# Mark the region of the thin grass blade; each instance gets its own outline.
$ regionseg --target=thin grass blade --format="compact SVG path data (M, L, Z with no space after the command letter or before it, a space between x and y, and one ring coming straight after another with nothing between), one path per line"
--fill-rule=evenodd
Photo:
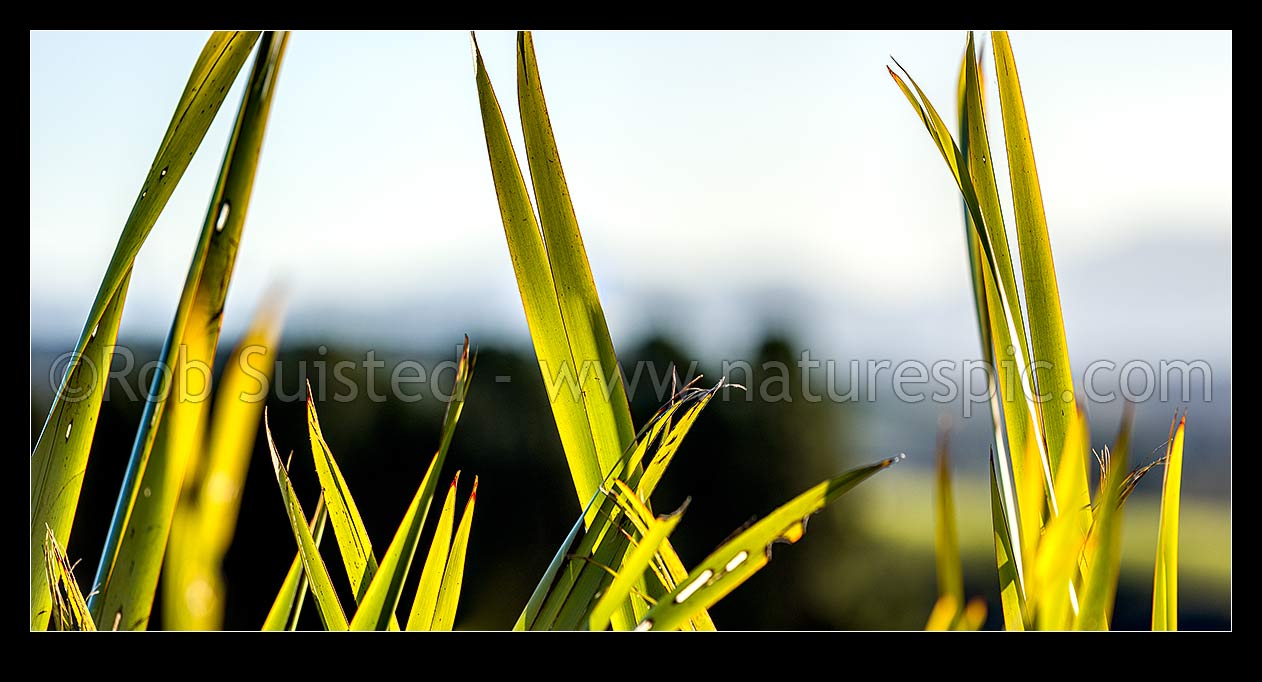
M360 603L378 567L371 543L364 523L346 482L323 436L309 383L307 397L307 416L309 436L315 468L328 506L331 523L356 602Z
M308 581L303 566L301 553L297 553L261 629L263 631L295 630L308 586ZM328 519L327 508L321 494L309 526L309 531L312 535L314 545L318 552Z
M304 571L326 630L333 631L344 631L348 629L348 624L325 564L319 552L317 543L311 534L307 520L275 445L267 420L265 410L264 425L272 463L292 529L295 535Z
M642 620L651 604L645 597L650 589L657 595L668 593L687 577L688 573L681 560L671 545L668 537L664 537L650 563L651 575L656 579L657 585L649 585L647 580L635 585L629 594L635 615L635 622ZM619 502L640 537L644 537L654 522L654 515L642 499L643 493L634 491L621 480L615 480L614 485L619 496ZM707 610L701 610L690 619L689 629L696 631L712 631L717 630ZM682 419L676 424L669 411L662 420L668 434L674 434L677 429L690 429L693 419ZM644 470L639 482L639 490L652 490L656 483L645 485L655 465L650 463ZM673 446L665 444L659 446L659 453L653 456L653 462L669 461L671 454L663 458L660 452L661 447L678 447L678 443L672 435L668 435L666 442L674 441ZM714 393L708 392L698 402L703 405Z
M1166 459L1159 527L1158 544L1154 584L1152 630L1178 630L1178 545L1182 463L1185 435L1186 415L1179 420L1177 429L1170 441Z
M434 619L434 612L437 605L439 591L451 550L451 538L455 522L456 495L459 478L459 470L450 487L444 502L423 569L406 629L410 631L430 630Z
M435 457L412 501L383 558L380 568L374 575L350 624L351 630L386 630L395 616L394 612L423 528L425 515L433 490L432 482L436 481L439 458Z
M463 582L465 562L474 509L476 504L478 480L475 475L473 487L455 534L440 588L431 629L438 631L450 631L453 626Z
M466 335L458 366L452 396L447 405L441 432L439 447L398 529L351 622L351 630L379 630L396 627L395 610L415 552L438 482L438 477L446 458L467 394L472 375L473 363L469 354L469 341ZM439 609L442 610L442 594L440 588Z

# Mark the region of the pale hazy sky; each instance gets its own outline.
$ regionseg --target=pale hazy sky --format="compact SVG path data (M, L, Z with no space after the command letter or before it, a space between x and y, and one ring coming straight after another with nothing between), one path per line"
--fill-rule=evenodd
M892 54L908 69L943 114L954 112L956 75L965 32L730 33L537 31L535 41L550 114L598 286L618 344L660 324L711 344L737 343L762 321L810 319L818 337L853 348L907 347L922 353L934 341L976 352L959 203L952 180L923 127L885 71ZM228 329L240 329L269 282L284 281L291 291L292 333L431 341L470 330L486 339L520 339L525 330L486 159L467 32L339 32L294 33L285 59L227 311ZM1070 344L1110 352L1129 345L1190 353L1230 352L1232 184L1232 37L1230 33L1022 32L1012 33L1062 286ZM206 35L202 33L31 33L31 296L33 337L74 341L126 217ZM239 82L137 260L124 322L124 336L166 333L240 97ZM515 103L514 35L499 31L479 33L479 41L514 137L520 142Z

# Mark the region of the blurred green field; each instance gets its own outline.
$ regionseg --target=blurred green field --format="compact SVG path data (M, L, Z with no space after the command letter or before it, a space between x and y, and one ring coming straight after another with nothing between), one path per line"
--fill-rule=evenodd
M1231 516L1229 503L1187 497L1182 503L1180 533L1180 590L1186 603L1230 619L1231 591ZM933 471L905 466L885 477L876 477L865 485L863 522L868 533L882 544L896 550L933 560ZM1150 597L1157 538L1159 497L1144 493L1160 489L1160 468L1140 484L1140 491L1126 502L1123 533L1122 583L1147 587ZM962 557L969 570L993 570L994 555L988 481L972 472L958 472L953 480Z

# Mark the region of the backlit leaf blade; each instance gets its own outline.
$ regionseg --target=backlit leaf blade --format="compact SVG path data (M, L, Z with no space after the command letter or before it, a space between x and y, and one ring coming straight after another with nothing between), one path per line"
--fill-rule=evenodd
M616 576L597 602L591 613L589 624L591 630L600 631L607 629L615 609L627 599L632 589L648 568L665 540L671 534L682 518L684 508L671 514L655 519L623 563Z
M1007 516L1003 525L1005 532L1020 533L1024 517L1019 519L1016 498L1017 485L1011 469L1018 464L1017 458L1009 459L1009 443L1018 444L1025 442L1026 436L1022 432L1030 415L1012 400L1004 401L1000 385L1017 386L1017 381L1004 382L1003 376L996 377L1002 370L1006 376L1010 368L996 361L1000 351L1013 350L1004 354L1013 358L1017 349L1008 336L1008 327L992 315L992 308L1000 304L997 289L986 263L987 256L976 230L986 229L974 223L968 204L962 197L963 217L973 292L983 359L995 370L987 374L995 456L993 460L999 467L998 481L999 507ZM966 159L971 159L974 152L970 137L970 127L975 125L973 108L985 111L976 104L984 101L984 89L980 78L981 58L967 48L963 54L959 74L957 91L959 148ZM1010 546L1019 548L1023 546L1018 534L1006 540ZM1021 558L1018 554L1012 567L1020 578ZM1005 428L1005 412L1010 413L1007 418L1016 422ZM1010 255L1006 262L1011 271Z
M584 523L591 509L596 508L605 497L599 490L587 504L545 570L544 574L528 601L514 626L513 631L534 629L544 606L553 594L558 584L563 582L573 585L575 571L569 565L573 558L570 551L584 534Z
M135 257L182 176L219 109L226 94L257 39L258 32L213 32L196 62L154 160L127 219L41 433L31 460L31 575L32 629L43 630L47 623L49 593L42 564L44 527L51 528L58 537L69 539L99 410L106 381L97 379L109 362L103 351L114 344ZM63 436L63 432L78 422L79 435Z
M1090 440L1088 419L1085 412L1077 408L1067 423L1067 429L1064 439L1064 450L1058 460L1068 455L1084 462L1081 474L1076 471L1066 473L1065 483L1060 483L1060 476L1055 491L1057 504L1055 513L1073 516L1081 533L1086 536L1092 524L1092 511L1090 485L1087 478L1090 456ZM1067 467L1062 466L1062 472Z
M458 366L452 396L448 402L441 431L439 447L398 529L351 622L351 630L373 630L394 629L395 612L438 482L438 477L444 463L465 401L472 376L473 363L469 354L469 341L466 335ZM438 612L442 610L442 591L440 587Z
M173 520L162 581L164 628L176 630L222 630L225 590L221 567L235 531L246 476L270 382L281 326L280 300L271 297L265 301L226 364L221 377L203 451L206 457L186 474L185 486Z
M438 596L451 549L451 538L455 522L456 495L459 478L459 471L452 482L440 513L439 519L423 569L406 629L410 631L431 629L438 600Z
M585 502L593 498L603 478L586 406L579 391L570 389L577 386L576 366L572 356L542 235L504 119L475 40L476 80L489 160L508 247L533 344L567 460L579 499Z
M45 566L47 578L51 591L50 595L52 612L50 618L53 629L63 631L92 631L96 629L85 600L75 578L72 566L55 538L51 529L46 529L45 550Z
M637 491L641 498L649 499L681 445L685 436L717 391L711 390L703 393L678 417L678 421L672 421L672 417L678 413L674 410L669 410L662 421L665 427L661 441L637 482ZM731 385L721 382L720 386Z
M1070 422L1059 464L1053 516L1048 522L1038 544L1031 582L1027 584L1027 598L1034 612L1040 630L1069 630L1081 608L1075 586L1075 577L1079 572L1090 526L1090 496L1086 477L1089 442L1085 414L1077 414Z
M264 301L247 331L230 356L221 378L207 439L205 466L201 469L202 501L201 515L207 523L202 526L200 537L225 551L231 540L238 516L245 478L262 415L265 398L269 392L282 326L282 301L270 296Z
M261 629L263 631L295 630L308 586L308 581L303 566L301 552L295 557ZM314 545L318 551L328 519L327 509L321 494L309 527Z
M530 175L539 209L536 215L475 39L478 90L491 166L509 248L535 348L580 502L592 499L608 472L634 440L634 430L620 373L566 183L541 86L531 33L518 33L518 99ZM698 627L713 627L707 613L697 614ZM614 619L629 627L626 611L621 611ZM662 551L679 563L669 542ZM633 605L642 605L642 599L633 594ZM589 526L595 521L590 515L584 522ZM592 514L600 511L599 506L588 508Z
M709 607L738 586L768 563L771 546L777 542L793 543L802 537L808 517L874 474L898 461L900 456L847 472L813 487L779 508L717 549L697 566L683 583L659 600L636 628L647 630L673 630L685 625L696 610Z
M228 91L260 35L259 31L217 31L212 34L197 61L155 158L122 232L85 327L85 335L100 318L106 306L134 260L142 245L189 164L216 115Z
M1186 414L1180 421L1169 446L1166 459L1161 508L1154 586L1152 630L1178 630L1178 544L1181 479L1186 419Z
M963 66L964 84L963 128L967 129L967 146L960 146L983 220L980 228L986 231L995 267L1002 279L1004 289L1009 292L1018 290L1013 268L994 170L984 109L978 60L971 31L966 43L966 55ZM1023 323L1015 326L1015 335L1009 335L1007 325L997 325L999 350L1006 350L1009 345L1016 345L1017 355L1007 354L1013 361L1026 361L1028 345L1025 338ZM1010 297L1007 307L1010 315L1019 322L1024 321L1019 300ZM988 303L994 305L1000 303L995 295Z
M1007 313L1017 323L1011 327L997 314L1003 304L994 276L998 272L1004 292L1018 291L996 183L985 115L980 68L972 32L969 31L962 68L961 137L967 141L961 148L984 223L979 226L966 217L966 223L985 231L992 251L993 267L975 269L975 289L980 288L984 300L979 302L987 317L983 338L992 344L983 350L997 377L992 398L992 416L998 437L999 419L993 410L996 402L1002 412L1008 447L996 437L996 451L1002 454L1037 437L1032 421L1036 414L1017 392L1022 390L1034 394L1033 376L1026 370L1030 362L1023 315L1017 297L1007 298ZM1012 490L1017 499L1005 495L1005 508L1015 513L1017 531L1021 537L1037 537L1041 526L1042 494L1036 499L1021 499L1021 491L1036 487L1026 483L1027 477L1045 477L1050 485L1056 459L1048 458L1047 463L1037 468L1026 467L1025 457L1011 457ZM1009 491L1005 475L1010 460L999 458L1002 491ZM970 243L981 249L978 234L970 234ZM1023 571L1023 557L1017 556L1018 575ZM1020 538L1014 538L1015 546L1024 546Z
M465 562L474 509L476 504L478 480L475 476L472 490L456 531L440 588L431 629L439 631L450 631L453 626L463 582Z
M664 582L663 585L668 593L687 578L688 572L667 538L661 546L660 556L669 577L669 582ZM707 609L702 609L690 618L692 629L698 631L713 631L717 629Z
M287 34L267 32L262 39L223 161L219 177L168 337L161 356L166 371L155 372L94 583L100 591L89 601L96 619L121 619L121 629L145 629L148 621L175 510L189 463L195 461L204 439L211 376L226 296L247 212Z
M1095 513L1086 550L1088 556L1083 581L1083 596L1074 626L1074 630L1107 630L1112 614L1121 566L1122 518L1123 489L1126 484L1129 455L1129 433L1133 414L1128 404L1123 420L1122 432L1109 456L1107 471L1102 472L1104 485Z
M309 436L315 467L328 508L334 534L357 604L361 601L378 567L366 528L347 484L322 433L311 389L308 383L307 398L307 416Z
M348 624L325 564L319 552L317 543L311 534L306 517L276 448L265 413L264 426L273 467L299 551L304 571L326 630L335 631L344 631L348 629Z
M716 391L709 391L701 394L697 401L684 412L677 423L672 423L673 412L667 414L664 420L666 435L640 476L637 485L638 495L645 500L649 499L681 445L684 437ZM668 537L662 541L659 551L659 558L665 570L667 579L661 585L668 592L686 577L688 573ZM703 609L692 616L692 625L694 630L711 631L716 629L708 610ZM723 381L720 386L730 385Z
M101 319L99 330L89 338L82 357L69 380L62 384L59 394L32 458L31 479L31 527L32 549L30 570L32 615L31 630L47 629L52 605L47 573L43 537L49 531L67 538L71 531L107 380L108 372L117 339L118 327L130 279L129 270Z
M1004 508L995 471L996 466L993 455L990 470L991 491L992 524L1001 598L1001 603L1005 629L1011 631L1026 630L1025 614L1026 608L1022 581L1016 570L1015 558L1017 550L1013 543L1014 534L1008 529L1009 515Z
M1002 320L992 319L992 332L1001 320L1012 340L1021 338L1022 319L1014 315L1014 311L1020 312L1016 290L1009 289L1000 273L999 264L977 193L968 166L968 161L955 143L948 128L914 80L908 75L911 87L892 69L886 69L921 119L955 179L969 213L974 232L985 255L983 261L998 298L998 305L988 306L990 314L1002 313ZM1041 421L1034 391L1022 391L1033 432L1026 440L1037 447L1045 476L1051 488L1052 470L1045 440L1041 432ZM1018 559L1018 571L1023 570L1023 560ZM997 341L996 334L992 333L992 340ZM1001 358L1005 353L994 353ZM969 109L966 97L965 109Z
M665 562L662 554L665 538L657 544L646 565L624 596L631 604L638 618L642 618L649 606L649 585L645 577L651 575L660 587L664 587L667 592L677 584L664 566ZM633 538L628 538L634 548L648 535L657 519L646 504L627 484L620 480L614 480L615 493L619 505L634 529ZM612 586L597 596L602 599ZM620 573L625 568L625 564L617 569ZM631 560L629 555L625 561ZM637 536L640 540L634 540Z
M687 387L657 413L641 431L634 446L629 448L615 468L608 473L605 483L591 499L537 586L514 629L550 630L586 628L598 594L612 581L640 524L629 511L635 506L629 502L645 498L651 491L643 484L653 465L643 466L653 444L659 448L650 458L668 460L670 455L659 456L661 448L677 448L695 420L672 418L682 411L694 409L728 384L721 380L714 388L704 390ZM634 610L628 602L611 616L613 629L630 629L634 624ZM702 628L712 625L707 616L699 613L695 625ZM583 522L587 518L595 519L584 534Z
M654 516L642 499L648 499L645 490L651 491L656 486L656 480L649 480L655 467L659 469L657 477L673 457L674 452L699 412L714 394L714 390L704 392L699 400L677 421L671 418L673 413L669 410L660 422L665 423L666 431L651 464L645 467L638 483L638 492L632 491L628 485L619 480L613 480L619 494L619 502L642 538L654 523ZM650 562L650 569L660 587L661 593L668 593L687 577L688 572L670 542L668 536L663 538ZM651 605L644 594L648 587L647 583L642 581L629 593L636 623L642 619ZM690 629L698 631L712 631L716 629L708 610L703 609L690 619Z
M351 630L386 630L393 618L396 606L421 534L428 505L432 497L433 487L432 482L436 480L439 458L435 457L431 464L382 560L381 565L368 587L350 624Z
M535 592L543 591L546 596L534 621L529 623L529 628L535 630L576 630L586 627L588 617L598 595L608 585L626 553L633 528L614 497L602 490L595 498L597 512L591 526L578 542L577 547L571 550L563 549L565 564L555 583L540 583ZM620 618L633 618L629 605L620 605L617 614ZM628 629L624 619L614 625L618 629Z
M634 430L624 387L571 200L546 105L531 32L518 32L518 99L527 157L547 255L574 365L578 373L600 469L605 472L616 463L624 450L634 439Z
M1057 471L1056 454L1062 451L1068 423L1075 411L1075 396L1058 288L1041 192L1021 88L1007 31L993 31L992 39L1011 186L1026 305L1028 310L1032 358L1039 394L1047 398L1040 406L1048 453L1053 457L1052 469Z
M514 627L515 630L529 629L538 630L577 628L579 623L559 624L560 613L567 604L577 604L578 608L570 608L570 613L587 614L603 584L602 578L612 579L614 572L607 557L602 560L594 555L599 550L605 555L615 554L625 546L623 542L634 529L624 505L603 486L586 505L552 560ZM611 471L612 488L619 491L629 489L621 485ZM585 518L595 518L592 528L584 530ZM643 455L643 450L636 448L628 456ZM595 582L588 580L594 574Z

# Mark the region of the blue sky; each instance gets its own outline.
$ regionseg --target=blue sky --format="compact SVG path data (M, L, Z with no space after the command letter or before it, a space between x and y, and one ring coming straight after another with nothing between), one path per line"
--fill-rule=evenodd
M535 41L552 120L598 286L619 345L664 325L717 352L740 345L767 322L797 326L808 344L852 352L977 353L959 205L952 181L928 135L884 70L892 54L910 71L941 111L951 111L963 31L818 33L536 32ZM291 338L363 338L399 344L455 339L465 330L484 340L523 340L525 332L483 143L467 32L303 32L293 34L283 69L225 320L229 331L242 327L267 285L282 281L291 293ZM1229 354L1231 326L1232 70L1231 33L1051 32L1012 32L1063 293L1070 344L1078 353ZM78 333L123 223L205 36L201 33L36 33L31 33L31 318L33 338L70 343ZM227 137L231 116L221 114L138 258L124 322L123 337L161 336L169 324ZM478 39L512 131L517 133L513 33L485 31ZM236 111L240 83L224 107Z

